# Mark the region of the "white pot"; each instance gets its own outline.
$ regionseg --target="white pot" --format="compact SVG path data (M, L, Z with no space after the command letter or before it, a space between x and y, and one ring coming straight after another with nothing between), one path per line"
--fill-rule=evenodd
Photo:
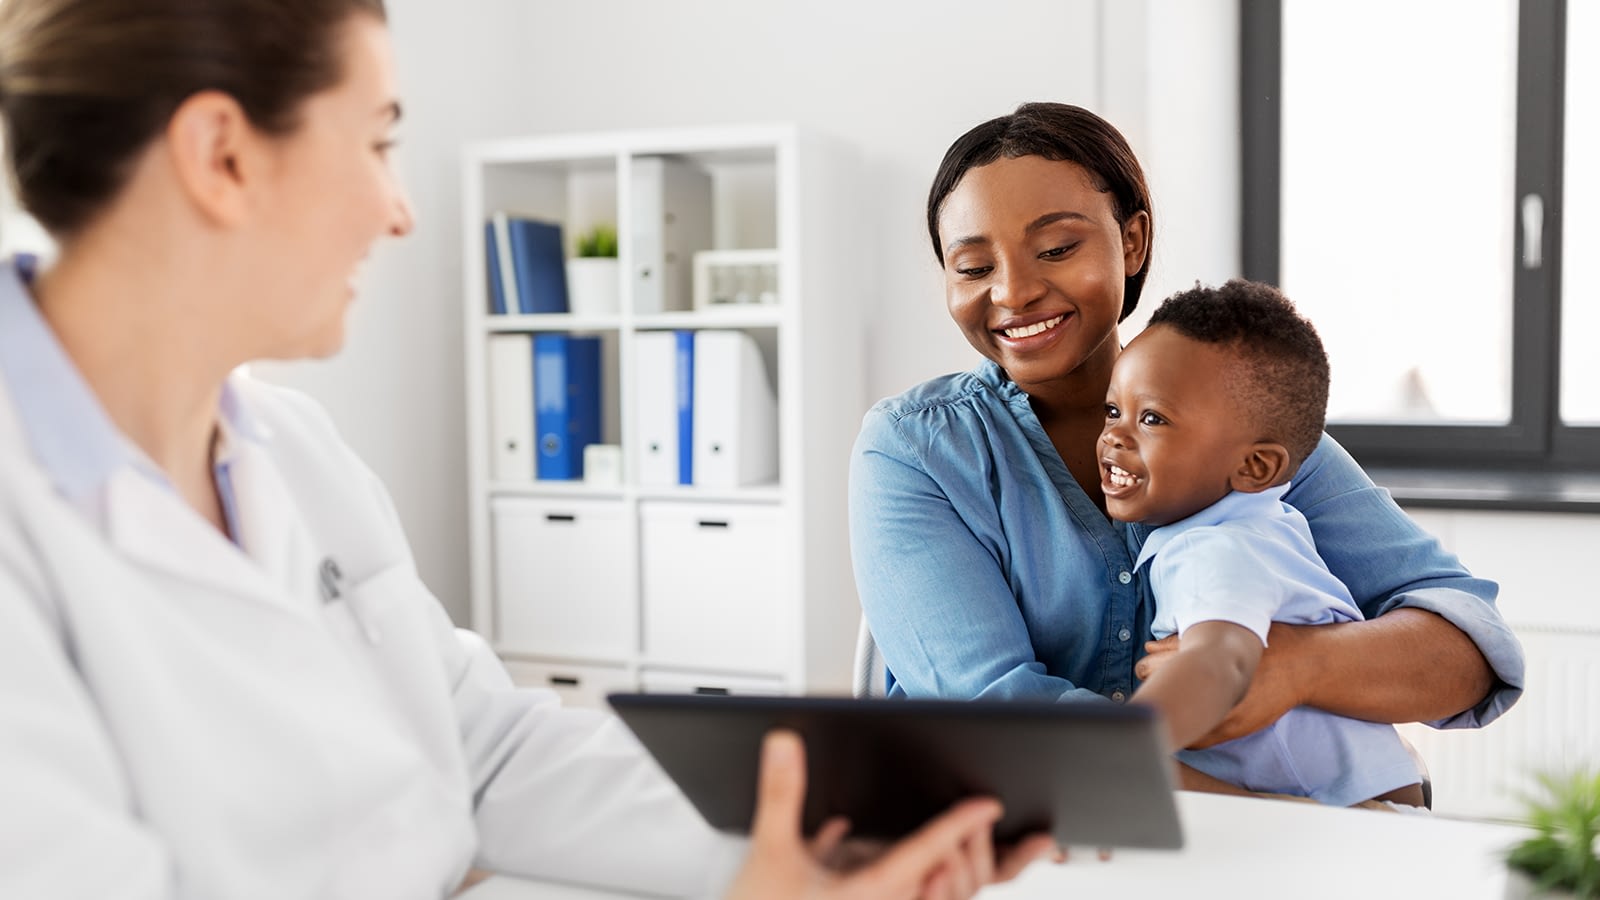
M566 262L566 273L570 313L581 315L596 315L615 314L620 311L620 272L618 259L602 257L572 258Z

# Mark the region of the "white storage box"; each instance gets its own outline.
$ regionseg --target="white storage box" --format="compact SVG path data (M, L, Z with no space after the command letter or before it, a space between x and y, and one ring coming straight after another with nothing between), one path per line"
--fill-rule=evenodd
M638 636L629 524L621 501L507 497L492 500L496 648L503 653L568 657L623 662L636 650Z
M772 696L785 694L785 684L781 679L775 678L727 675L722 673L669 671L645 669L640 672L640 687L644 693L755 696Z
M746 672L781 674L790 668L789 654L795 645L793 617L781 598L789 597L789 570L778 508L758 505L661 502L640 503L640 526L644 655L647 662L699 669L728 669Z

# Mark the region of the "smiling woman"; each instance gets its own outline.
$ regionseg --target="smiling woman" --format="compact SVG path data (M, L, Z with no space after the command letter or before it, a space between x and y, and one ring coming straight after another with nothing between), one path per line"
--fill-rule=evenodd
M8 0L0 6L0 101L19 198L61 247L48 268L24 258L0 264L0 734L0 831L8 845L0 896L445 897L473 866L695 894L734 861L622 732L598 717L561 710L548 694L516 691L481 643L460 638L416 572L387 494L308 398L233 373L252 358L324 356L341 346L356 270L375 242L411 230L411 211L386 159L398 112L383 5L377 0ZM611 845L631 848L630 866L598 861Z
M1074 106L1035 102L972 129L951 145L934 180L927 207L929 235L943 270L948 313L984 361L971 372L937 377L876 405L866 416L853 453L850 484L852 554L864 613L887 666L890 696L1127 700L1141 678L1170 658L1173 643L1146 648L1154 606L1137 556L1147 530L1108 519L1098 448L1113 365L1122 349L1117 325L1137 305L1149 267L1154 220L1142 171L1122 136L1101 118ZM1251 734L1301 703L1377 721L1434 720L1472 726L1491 720L1516 700L1522 680L1521 650L1493 607L1495 585L1472 577L1372 484L1334 442L1323 437L1284 498L1303 511L1331 570L1346 583L1370 621L1307 627L1276 625L1248 695L1207 742Z

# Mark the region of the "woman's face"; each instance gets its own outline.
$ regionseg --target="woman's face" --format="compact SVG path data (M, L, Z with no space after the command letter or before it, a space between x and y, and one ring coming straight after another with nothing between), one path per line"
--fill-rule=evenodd
M1097 190L1089 173L1078 164L1028 156L1003 159L969 170L945 200L939 218L948 308L974 349L1002 367L1024 391L1071 376L1093 360L1104 379L1117 352L1116 325L1122 309L1125 277L1144 265L1148 216L1139 211L1123 226L1116 221L1111 194Z
M378 19L358 14L345 25L341 36L343 81L303 102L299 127L288 137L273 139L261 213L261 244L277 259L277 269L270 277L271 295L266 299L270 336L262 354L277 357L327 356L343 344L345 315L355 295L356 272L379 237L409 233L413 224L409 203L387 159L399 113L386 27Z

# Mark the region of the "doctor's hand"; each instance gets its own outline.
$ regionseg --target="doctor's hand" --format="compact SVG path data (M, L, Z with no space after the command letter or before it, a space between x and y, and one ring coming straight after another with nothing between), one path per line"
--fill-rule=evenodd
M1298 626L1275 622L1270 627L1267 646L1262 653L1246 694L1217 726L1189 747L1200 749L1250 734L1272 725L1288 711L1304 702L1297 666L1305 659L1298 653L1300 629L1323 626ZM1146 655L1135 665L1135 675L1143 682L1178 653L1181 640L1175 635L1145 644Z
M842 819L829 820L809 843L803 839L801 828L806 774L803 742L793 732L773 731L764 740L756 811L748 858L727 895L727 900L787 900L806 897L821 900L914 900L964 900L988 884L1010 880L1030 862L1056 849L1049 835L1033 835L997 859L991 838L992 827L1002 814L999 802L989 798L964 801L901 841L888 847L880 857L846 873L830 869L825 861L837 855L849 825Z

